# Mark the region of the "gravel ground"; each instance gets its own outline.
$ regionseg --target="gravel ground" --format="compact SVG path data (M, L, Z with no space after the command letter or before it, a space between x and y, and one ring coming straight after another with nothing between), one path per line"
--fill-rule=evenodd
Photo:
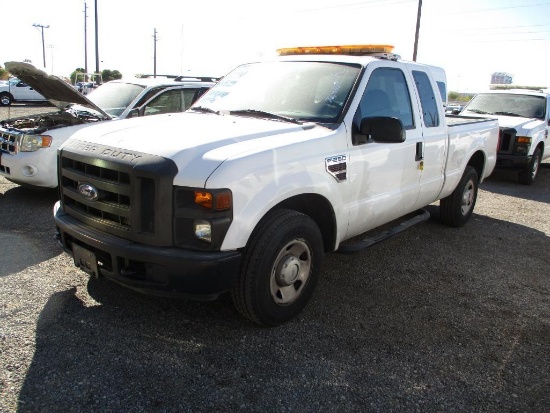
M550 412L550 163L546 162L535 185L521 187L510 173L497 172L482 184L474 217L464 228L454 230L439 223L437 206L430 206L431 220L356 255L328 254L318 288L311 303L298 318L287 324L273 329L258 328L238 316L227 297L205 303L142 296L105 280L92 280L76 269L54 240L52 209L57 192L29 190L0 178L0 412L354 412ZM46 108L12 107L11 116ZM0 108L0 120L7 117L6 108Z

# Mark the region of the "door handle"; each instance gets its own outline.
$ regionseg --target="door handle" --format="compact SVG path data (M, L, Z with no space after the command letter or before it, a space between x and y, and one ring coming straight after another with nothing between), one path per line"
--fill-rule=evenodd
M415 161L421 161L424 159L423 148L423 142L417 142L416 145L416 152Z

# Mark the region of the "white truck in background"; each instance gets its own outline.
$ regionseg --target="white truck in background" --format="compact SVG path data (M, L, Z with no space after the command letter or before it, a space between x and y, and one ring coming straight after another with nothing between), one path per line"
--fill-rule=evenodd
M516 90L496 90L480 93L473 97L461 112L462 115L470 116L491 117L498 119L500 128L500 136L497 154L497 167L515 169L519 171L518 179L521 184L530 185L536 180L541 161L550 157L550 141L549 137L550 121L550 96L548 92L523 89Z
M280 49L278 59L238 66L184 113L100 124L77 132L59 152L60 199L54 210L58 241L79 267L93 277L105 277L142 293L210 299L229 291L240 314L260 325L276 326L295 317L306 305L319 278L325 251L357 252L430 217L423 207L440 200L441 221L457 228L467 223L474 209L479 184L494 170L499 129L496 120L454 116L448 124L438 83L446 81L440 68L400 60L387 46L351 46ZM371 238L357 236L400 218L400 224Z
M47 98L42 95L31 86L26 83L22 80L12 76L7 82L0 84L0 106L9 106L14 102L46 102Z

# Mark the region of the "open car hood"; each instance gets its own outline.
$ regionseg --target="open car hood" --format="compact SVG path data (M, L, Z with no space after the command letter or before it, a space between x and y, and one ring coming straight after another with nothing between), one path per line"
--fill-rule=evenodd
M28 63L20 62L6 62L5 65L6 70L36 90L53 104L60 109L64 109L70 104L77 104L99 112L106 118L112 118L109 115L66 82L54 75L50 75Z

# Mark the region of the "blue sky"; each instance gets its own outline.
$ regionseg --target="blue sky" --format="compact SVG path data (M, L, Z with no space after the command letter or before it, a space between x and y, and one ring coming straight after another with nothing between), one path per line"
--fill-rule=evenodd
M280 0L273 2L242 0L214 0L207 2L195 2L159 0L145 3L132 0L97 0L98 12L100 69L116 69L127 75L153 72L154 41L152 35L156 32L157 74L223 75L240 63L271 57L278 47L309 45L358 44L373 43L392 44L403 59L412 61L418 4L418 0ZM442 67L447 71L449 90L476 92L487 88L492 72L507 72L513 75L514 83L550 87L549 53L550 49L550 0L423 0L417 61ZM84 67L84 0L20 0L3 11L4 17L9 9L9 19L3 19L3 41L0 50L0 65L7 61L29 59L37 66L43 66L41 31L32 24L50 26L44 30L47 71L67 77L76 67ZM92 72L96 66L94 0L86 0L87 20L88 69Z

